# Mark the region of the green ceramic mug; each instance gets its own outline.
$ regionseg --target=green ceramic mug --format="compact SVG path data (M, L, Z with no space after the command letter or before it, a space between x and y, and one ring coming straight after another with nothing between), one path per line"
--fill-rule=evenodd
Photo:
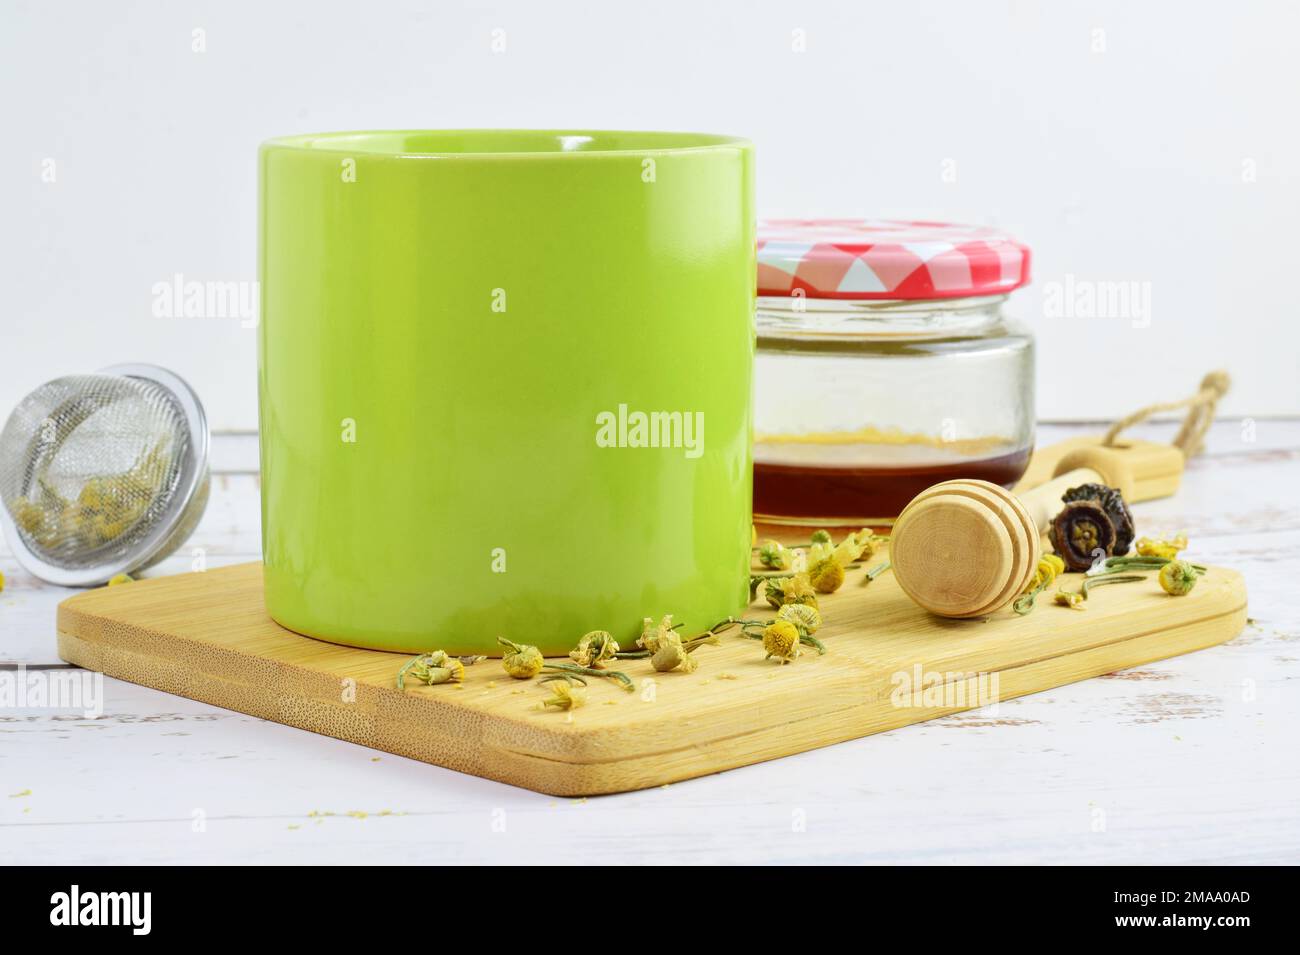
M753 355L754 233L752 146L745 140L702 134L551 131L402 131L308 135L271 140L261 148L261 315L259 372L265 591L270 616L287 628L325 640L381 650L500 654L499 635L562 655L588 630L606 630L630 645L645 618L671 613L695 633L740 610L747 602L751 509L751 371Z

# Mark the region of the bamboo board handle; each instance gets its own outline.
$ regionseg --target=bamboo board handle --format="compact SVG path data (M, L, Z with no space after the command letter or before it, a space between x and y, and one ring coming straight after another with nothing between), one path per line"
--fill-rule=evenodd
M1056 476L1078 467L1088 467L1112 478L1103 482L1120 490L1128 504L1169 496L1177 492L1185 463L1184 453L1176 446L1134 439L1122 439L1113 446L1102 445L1098 436L1070 440L1035 451L1027 471L1015 490L1021 495L1042 485ZM1120 471L1119 477L1110 476L1112 471Z

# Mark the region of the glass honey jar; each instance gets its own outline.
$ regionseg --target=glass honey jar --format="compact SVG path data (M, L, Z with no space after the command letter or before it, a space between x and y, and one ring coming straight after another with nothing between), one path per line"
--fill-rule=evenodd
M772 220L759 225L754 472L754 509L757 522L812 526L888 526L918 492L939 481L973 477L1009 487L1025 472L1034 442L1034 344L1031 334L1003 310L1010 292L1029 282L1029 248L995 229L939 223L860 220Z

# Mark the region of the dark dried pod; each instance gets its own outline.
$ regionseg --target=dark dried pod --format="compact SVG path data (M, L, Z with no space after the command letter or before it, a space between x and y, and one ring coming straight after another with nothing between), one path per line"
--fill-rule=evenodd
M1095 500L1099 502L1109 517L1116 533L1114 548L1114 556L1122 556L1128 553L1135 537L1135 529L1132 515L1119 490L1099 483L1087 483L1066 491L1061 500L1066 503L1083 500Z
M1088 570L1099 556L1108 557L1113 555L1116 538L1116 529L1104 507L1095 498L1068 502L1054 519L1050 529L1050 538L1057 553L1061 556L1068 570L1078 572Z

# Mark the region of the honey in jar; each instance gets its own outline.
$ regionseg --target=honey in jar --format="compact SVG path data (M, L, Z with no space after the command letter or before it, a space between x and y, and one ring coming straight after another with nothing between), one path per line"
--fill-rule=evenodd
M832 220L762 222L759 245L754 471L754 512L759 522L808 525L888 525L915 494L936 482L973 477L1009 487L1023 475L1033 448L1033 341L1029 333L1005 315L1008 293L1029 281L1029 249L996 230L932 223Z

